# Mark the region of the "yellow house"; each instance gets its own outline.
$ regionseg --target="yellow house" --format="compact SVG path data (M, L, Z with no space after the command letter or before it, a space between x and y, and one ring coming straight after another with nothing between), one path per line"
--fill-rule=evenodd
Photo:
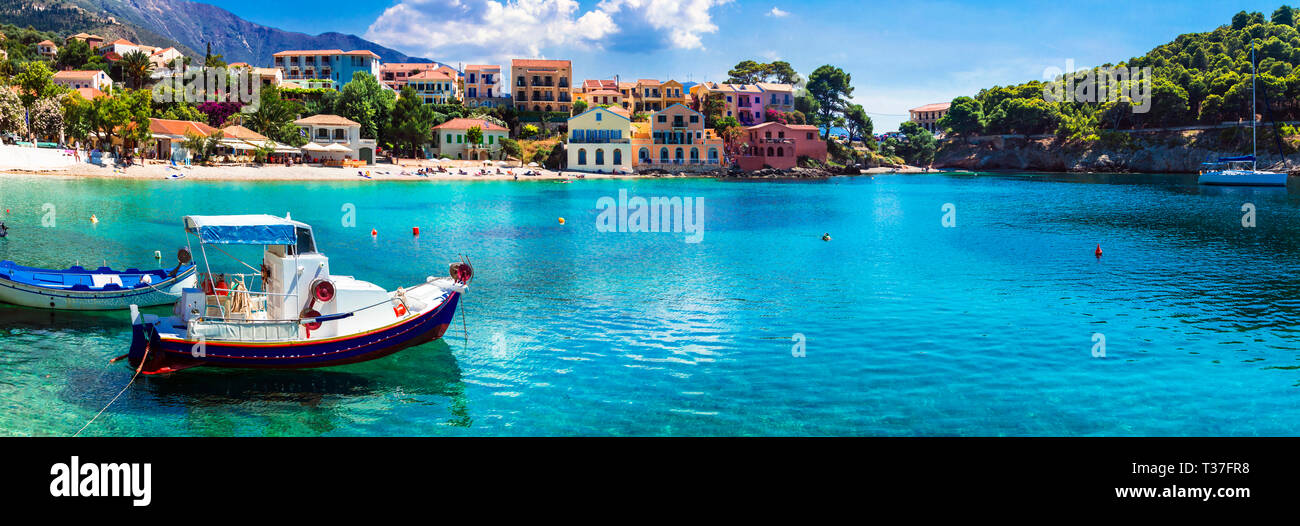
M617 111L601 107L595 107L568 119L569 136L566 147L569 170L598 173L633 173L633 162L631 142L632 124L629 118Z

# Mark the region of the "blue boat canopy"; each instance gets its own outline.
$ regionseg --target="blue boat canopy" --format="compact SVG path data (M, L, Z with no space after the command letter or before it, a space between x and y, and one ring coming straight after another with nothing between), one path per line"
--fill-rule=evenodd
M1217 162L1250 162L1255 161L1255 157L1252 155L1245 155L1247 156L1225 157L1220 157Z
M184 218L186 231L197 234L202 243L215 244L274 245L296 245L298 241L296 229L300 228L310 232L310 227L304 223L269 215L228 215L224 216L188 216Z

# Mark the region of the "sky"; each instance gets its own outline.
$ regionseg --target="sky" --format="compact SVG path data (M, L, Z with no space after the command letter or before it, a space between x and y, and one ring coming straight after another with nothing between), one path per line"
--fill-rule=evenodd
M576 83L592 78L724 81L728 70L740 60L786 60L804 77L823 64L838 66L852 76L853 100L871 113L876 133L895 130L911 108L975 93L983 88L1042 79L1045 68L1065 69L1069 59L1079 68L1127 60L1185 33L1209 31L1229 21L1241 9L1269 14L1283 2L1186 0L1045 2L1017 0L990 1L706 0L392 0L369 2L350 0L206 0L248 20L273 27L312 34L330 31L355 34L405 53L455 65L484 63L508 65L511 58L572 59Z

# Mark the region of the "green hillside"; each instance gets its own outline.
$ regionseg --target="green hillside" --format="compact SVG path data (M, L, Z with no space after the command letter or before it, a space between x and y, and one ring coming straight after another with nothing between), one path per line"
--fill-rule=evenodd
M1137 68L1150 67L1154 78L1150 90L1151 108L1145 113L1133 112L1133 101L1126 99L1091 102L1050 102L1045 99L1043 81L984 89L973 97L957 97L940 126L955 134L1026 134L1055 133L1064 139L1089 140L1106 131L1201 124L1212 124L1249 118L1251 99L1251 48L1254 43L1258 64L1258 114L1269 114L1274 120L1300 120L1300 30L1300 10L1284 5L1269 16L1241 11L1228 23L1209 32L1180 35L1171 42L1115 66ZM1131 81L1109 83L1112 88L1129 89ZM1076 71L1069 80L1083 81L1089 73Z

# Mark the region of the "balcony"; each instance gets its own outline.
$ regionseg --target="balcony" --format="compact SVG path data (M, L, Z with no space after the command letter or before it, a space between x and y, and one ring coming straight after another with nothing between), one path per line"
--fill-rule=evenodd
M630 144L631 140L630 138L580 138L582 139L571 138L568 142L568 144Z

